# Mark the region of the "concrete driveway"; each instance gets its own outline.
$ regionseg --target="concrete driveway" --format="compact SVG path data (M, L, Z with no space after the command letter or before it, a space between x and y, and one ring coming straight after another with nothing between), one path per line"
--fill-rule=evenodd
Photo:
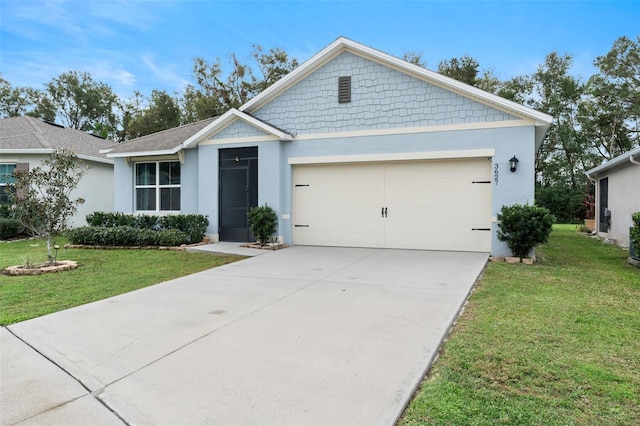
M393 425L422 378L489 256L482 253L441 252L297 246L255 257L112 298L2 328L0 421L3 425L22 424L230 424Z

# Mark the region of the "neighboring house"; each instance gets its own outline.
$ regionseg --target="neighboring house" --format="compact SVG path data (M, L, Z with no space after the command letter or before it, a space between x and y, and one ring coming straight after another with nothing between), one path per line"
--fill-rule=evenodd
M85 199L85 203L79 206L77 213L69 221L70 227L86 225L86 215L95 211L113 211L113 161L98 151L103 148L113 145L113 141L106 140L75 129L66 128L57 124L45 122L29 116L7 118L0 120L0 202L6 202L6 184L11 182L13 170L18 169L28 170L41 165L41 161L47 159L56 148L65 148L75 153L90 168L72 193L73 198L81 197Z
M618 244L628 248L629 242L629 229L632 225L631 215L636 212L640 212L640 146L586 172L587 176L596 183L596 221L598 235L614 241Z
M115 161L115 211L132 213L199 213L209 216L208 235L215 240L246 241L252 239L247 222L247 212L250 207L267 203L278 215L278 239L289 244L492 252L496 255L509 255L508 247L496 238L497 215L503 205L534 202L534 155L551 123L552 117L467 85L347 39L341 37L247 103L216 118L115 145L104 152ZM510 159L518 158L516 171L511 172Z

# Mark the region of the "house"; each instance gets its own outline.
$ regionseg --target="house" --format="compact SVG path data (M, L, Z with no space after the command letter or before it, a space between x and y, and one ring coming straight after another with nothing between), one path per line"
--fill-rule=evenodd
M278 214L278 239L288 244L491 252L495 255L509 255L508 247L496 238L497 215L503 205L534 202L534 158L553 117L446 77L348 39L341 37L247 103L218 117L112 146L103 152L115 162L115 211L134 213L199 213L209 216L208 234L215 241L251 241L246 214L252 206L267 204Z
M588 178L596 183L596 213L597 233L602 237L606 238L626 247L629 245L629 229L632 225L631 215L636 212L640 212L640 146L606 162L586 172Z
M41 165L41 161L47 159L56 148L65 148L75 153L90 168L71 195L75 198L80 197L85 198L85 203L79 206L77 213L69 221L69 226L86 226L86 215L95 211L113 211L113 161L98 151L103 148L113 145L113 142L73 129L27 116L1 119L0 124L0 202L7 202L6 185L13 181L12 174L15 169L30 169Z

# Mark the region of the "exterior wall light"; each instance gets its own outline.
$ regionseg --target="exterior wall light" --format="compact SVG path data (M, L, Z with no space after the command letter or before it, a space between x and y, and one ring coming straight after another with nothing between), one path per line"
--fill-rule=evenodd
M510 170L511 172L515 172L517 168L517 165L519 161L516 157L515 155L509 160L510 164Z

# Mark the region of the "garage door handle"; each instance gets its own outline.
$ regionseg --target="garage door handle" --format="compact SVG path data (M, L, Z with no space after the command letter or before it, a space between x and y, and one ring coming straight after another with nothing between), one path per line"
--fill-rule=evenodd
M381 217L384 218L384 207L382 207L381 210Z
M385 206L384 211L384 217L387 217L387 209Z

